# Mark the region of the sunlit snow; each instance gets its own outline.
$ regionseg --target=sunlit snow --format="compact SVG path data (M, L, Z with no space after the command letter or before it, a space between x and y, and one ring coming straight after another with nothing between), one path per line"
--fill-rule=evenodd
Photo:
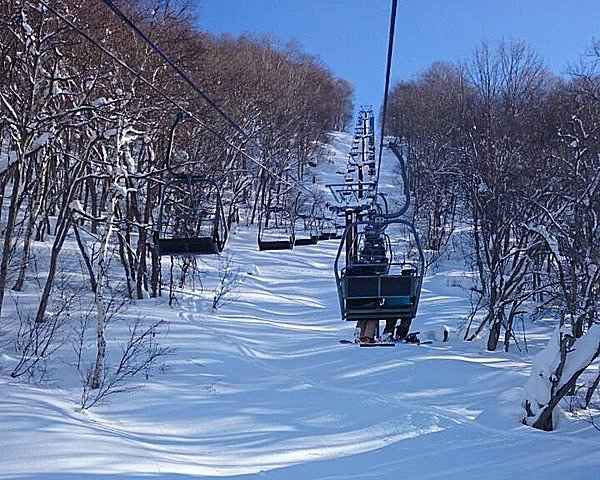
M169 329L160 340L174 349L164 361L164 368L135 390L109 397L108 401L85 412L79 409L81 390L74 368L67 363L69 346L57 354L65 359L51 363L44 384L37 385L7 377L14 358L7 354L1 361L0 392L0 478L72 480L229 478L302 479L546 479L600 479L599 432L587 421L561 423L558 431L548 434L520 425L520 406L531 357L551 334L541 326L530 332L530 352L487 352L481 342L463 342L459 334L469 309L467 284L469 275L457 260L444 260L426 279L419 313L412 327L433 343L366 349L338 343L340 339L353 338L354 324L341 322L333 270L337 241L326 241L288 251L260 252L256 245L256 230L241 226L232 235L226 251L239 271L239 283L232 297L218 311L212 312L210 274L220 267L219 258L202 258L203 288L176 293L177 301L171 309L166 297L136 301L120 317L169 321ZM334 136L331 171L342 168L351 139L347 134ZM107 331L114 349L129 331L123 322L112 321ZM319 182L334 180L331 175L319 172ZM27 294L12 294L16 300L27 302ZM443 342L443 329L450 330L450 341ZM389 164L393 155L383 157Z

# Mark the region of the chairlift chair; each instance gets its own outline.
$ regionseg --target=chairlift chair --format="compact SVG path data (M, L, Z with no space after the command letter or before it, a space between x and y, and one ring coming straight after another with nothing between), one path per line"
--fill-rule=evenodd
M328 215L324 215L317 219L318 231L318 240L322 241L333 240L337 240L341 239L344 226L337 222L337 217L344 214L330 207Z
M319 201L312 197L308 198L299 193L296 198L294 203L293 216L294 246L302 246L317 245L319 238L317 231L317 219L316 210L322 206Z
M316 245L320 237L311 230L305 230L301 234L295 227L294 232L295 232L294 239L294 246L301 246Z
M295 244L295 237L292 222L288 211L281 206L265 207L259 218L259 227L257 243L260 251L277 250L292 250Z
M156 229L153 233L154 244L156 253L160 256L217 254L222 252L228 236L228 231L219 188L215 181L204 176L176 172L171 162L175 130L178 125L186 116L178 113L171 127L166 155L166 163L169 179L162 189Z
M335 221L331 219L327 221L326 225L322 227L320 232L318 236L318 240L320 241L337 240L341 239L342 235L343 226L339 225Z
M316 204L312 204L310 213L301 213L296 215L294 226L295 246L300 246L317 245L319 238L316 232L316 224L317 220L314 213Z
M334 268L342 319L347 321L401 319L413 319L417 313L425 265L423 254L414 224L402 219L390 219L378 225L374 232L369 230L373 225L371 221L359 221L346 227L337 254ZM394 230L394 227L404 227L403 230L409 233L410 238L392 238L385 230ZM355 242L356 256L347 259L346 250L347 242ZM375 245L382 249L378 256L368 251L368 247ZM408 257L409 242L416 247L414 256ZM359 231L358 235L353 239L353 232Z
M399 161L404 193L404 203L396 212L390 212L386 197L375 189L367 195L371 200L371 209L366 220L358 220L347 225L340 243L334 266L339 301L342 318L349 321L368 320L413 320L417 311L425 267L425 261L417 232L413 223L403 217L410 205L409 185L404 158L399 143L393 142L388 145ZM384 245L379 260L371 258L368 246Z
M216 184L211 180L199 177L181 175L175 177L163 187L157 223L157 229L154 233L154 240L156 251L159 256L176 255L200 255L221 253L226 242L228 234L223 207L219 190Z

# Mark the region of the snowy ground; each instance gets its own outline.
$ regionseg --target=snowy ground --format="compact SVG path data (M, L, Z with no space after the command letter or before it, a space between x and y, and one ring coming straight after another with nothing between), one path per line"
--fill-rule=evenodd
M6 367L0 373L0 479L185 479L189 478L346 479L600 479L599 433L586 420L562 422L558 431L544 434L519 424L522 387L528 376L529 353L486 352L482 344L462 342L455 334L449 342L367 349L337 343L340 338L352 338L354 325L340 321L332 266L337 247L336 241L279 252L258 252L255 232L241 229L231 237L228 250L240 272L236 297L214 314L207 299L208 290L178 294L179 305L170 309L165 299L137 301L129 314L170 321L170 328L165 340L176 351L166 359L164 372L154 375L144 388L111 397L108 402L85 412L78 408L81 390L65 365L49 371L50 383L39 386L9 379ZM454 264L441 267L426 278L419 313L412 330L440 332L444 325L456 331L462 324L469 305ZM109 333L114 341L127 330L114 324ZM537 348L536 337L530 336L531 351ZM216 265L216 259L208 259L206 269ZM13 359L6 355L1 365L9 365Z

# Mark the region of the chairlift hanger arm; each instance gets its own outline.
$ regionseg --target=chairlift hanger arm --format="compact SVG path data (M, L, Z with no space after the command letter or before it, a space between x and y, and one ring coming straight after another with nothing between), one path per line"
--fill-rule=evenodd
M382 109L381 128L378 162L377 175L379 176L381 166L383 145L384 141L385 130L387 110L387 104L392 62L394 39L395 26L396 20L397 0L392 0L390 19L390 23L388 39L388 44L387 59L385 81L383 103Z
M410 205L410 197L409 182L408 175L406 167L406 163L400 147L397 142L393 141L387 145L397 158L400 164L400 169L403 185L403 189L405 197L405 203L397 212L389 213L384 214L384 218L389 219L396 219L401 217L408 209Z
M176 128L183 118L182 112L178 112L174 121L170 129L167 149L166 162L166 166L169 173L174 177L181 175L174 172L171 163L172 152L174 136Z

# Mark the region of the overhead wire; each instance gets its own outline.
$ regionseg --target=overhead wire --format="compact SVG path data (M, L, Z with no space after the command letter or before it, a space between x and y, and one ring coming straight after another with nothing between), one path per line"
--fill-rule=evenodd
M172 68L192 89L196 93L204 99L209 106L213 109L246 141L252 144L262 151L262 147L239 126L224 110L219 107L217 103L196 84L178 65L129 18L115 4L112 0L101 0L125 23L153 50L162 58L164 62ZM292 182L276 174L260 162L258 164L267 171L270 175L291 187L301 189L307 192L312 193L306 186L299 182ZM255 162L259 161L246 155L246 157Z
M141 81L153 91L179 110L194 120L201 126L231 147L247 159L266 171L270 176L295 189L301 189L309 193L313 193L307 187L298 181L291 181L274 172L265 164L251 155L242 148L234 143L220 132L203 121L195 114L155 86L152 82L148 80L140 73L131 67L126 63L76 25L64 15L44 0L38 2L50 11L87 40ZM205 94L194 83L172 60L168 59L167 63L183 74L187 83L192 83L195 92L201 94L202 98L208 102L210 106L225 116L227 122L235 126L236 131L242 135L245 140L262 150L261 146L259 145L250 137ZM147 38L136 26L135 30L141 34L145 38ZM167 57L161 49L161 58ZM131 21L125 22L129 25ZM148 38L146 41L152 43Z
M149 88L166 100L172 105L198 122L204 128L218 136L222 139L228 142L219 132L213 129L175 100L164 93L142 75L123 61L77 26L70 20L49 4L43 0L39 0L39 3L49 10L87 40L93 44L109 57L131 73ZM235 147L233 143L229 143L231 147Z
M387 109L393 52L395 29L397 5L397 0L392 0L391 9L386 68L384 92L382 111L381 129L378 162L375 184L375 198L377 198L383 151L384 138L387 113ZM390 220L400 218L408 209L410 205L410 194L408 188L409 183L405 160L397 143L390 143L389 147L400 162L400 170L405 198L405 203L399 210L378 216Z
M112 0L102 0L104 4L108 6L116 15L142 38L146 44L152 48L163 60L166 63L199 95L228 123L241 135L243 139L255 144L255 141L200 88L169 56L165 54L161 48L157 45L130 19L116 6Z

